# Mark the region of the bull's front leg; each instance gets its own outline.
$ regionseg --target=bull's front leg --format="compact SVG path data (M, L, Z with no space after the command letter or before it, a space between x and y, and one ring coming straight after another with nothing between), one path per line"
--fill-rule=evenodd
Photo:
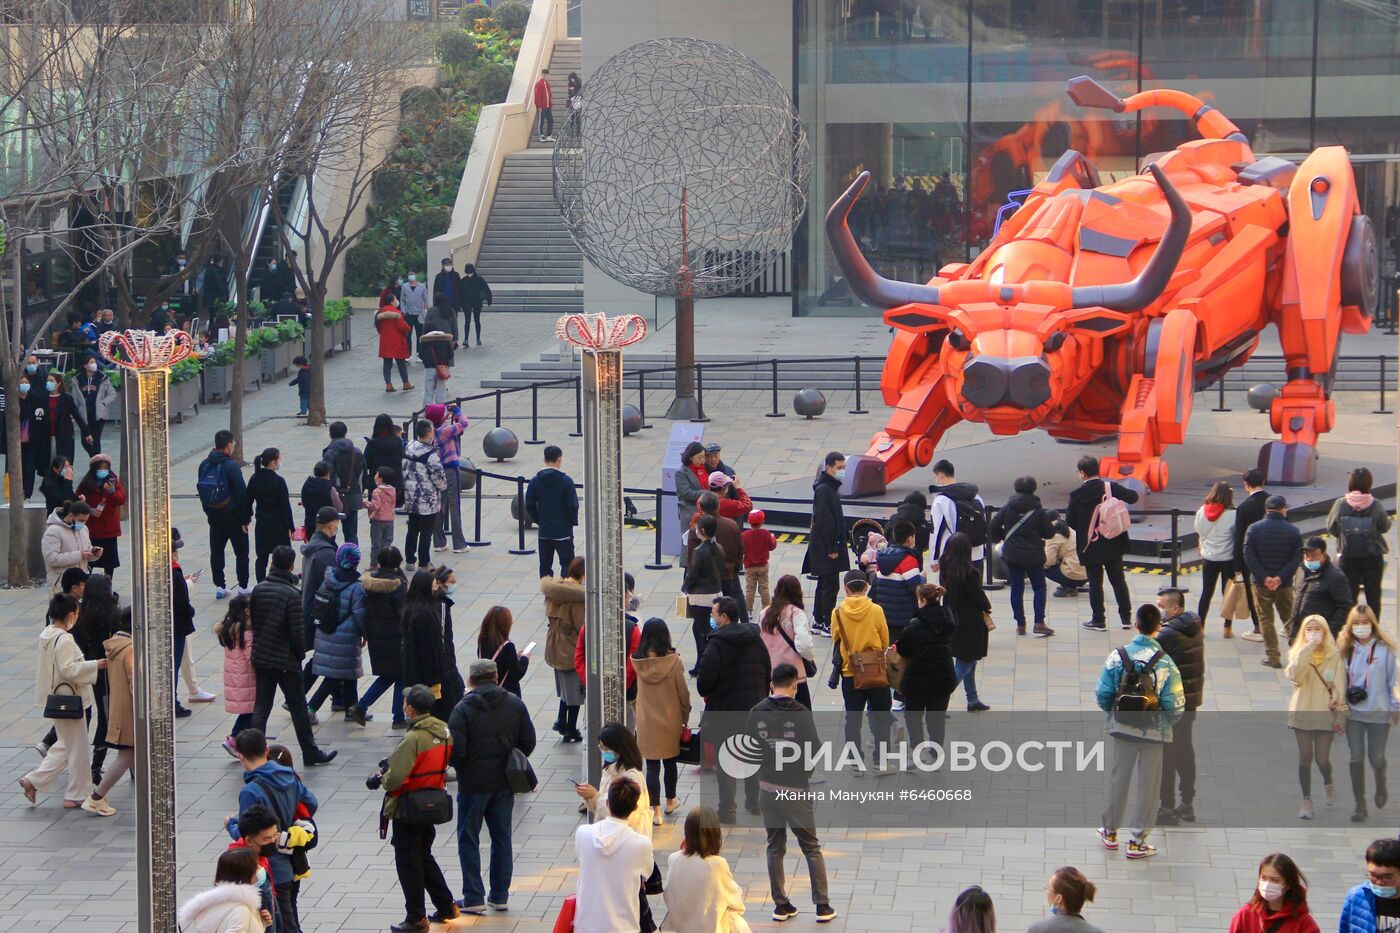
M925 378L901 392L884 430L874 435L867 454L848 457L846 479L841 494L853 496L883 495L888 482L913 469L931 464L937 443L948 429L963 419L949 399L945 380L940 367L935 367Z

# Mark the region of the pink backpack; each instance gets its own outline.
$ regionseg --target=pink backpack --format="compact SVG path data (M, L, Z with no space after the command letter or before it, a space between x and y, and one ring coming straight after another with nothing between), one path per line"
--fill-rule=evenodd
M1095 508L1089 524L1087 543L1092 543L1099 538L1110 539L1120 537L1129 531L1131 520L1127 505L1113 495L1110 481L1104 481L1104 498Z

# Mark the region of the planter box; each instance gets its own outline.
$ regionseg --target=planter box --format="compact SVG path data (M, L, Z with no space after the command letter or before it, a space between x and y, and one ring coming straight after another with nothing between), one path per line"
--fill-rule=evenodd
M232 391L233 366L231 364L224 366L205 366L204 373L202 400L203 404L211 404L215 402L227 402ZM261 374L254 360L245 360L245 385L241 388L244 392L261 388Z
M259 354L259 360L262 382L274 382L280 377L288 374L293 356L293 345L290 342L279 344L274 347L261 350Z
M23 506L25 516L28 571L32 580L41 583L46 579L46 570L41 547L41 540L48 515L43 504L27 503ZM10 515L8 502L0 502L0 552L8 555L11 546L10 537ZM0 561L0 582L8 583L8 556L4 561Z
M200 379L196 377L180 383L173 383L169 385L168 413L170 418L178 422L184 422L185 412L192 410L197 414L200 401Z

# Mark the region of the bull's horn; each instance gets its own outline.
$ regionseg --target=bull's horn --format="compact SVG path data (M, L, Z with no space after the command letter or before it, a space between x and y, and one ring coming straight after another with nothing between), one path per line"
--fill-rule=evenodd
M1157 165L1153 164L1147 167L1161 189L1170 209L1170 222L1151 258L1138 275L1129 282L1118 284L1074 287L1072 291L1072 308L1100 307L1121 311L1133 311L1142 309L1157 299L1168 284L1184 251L1192 224L1190 209L1180 194Z
M911 303L939 304L939 291L937 287L893 281L880 276L870 265L861 252L848 229L847 220L851 208L870 179L869 171L861 173L851 185L827 212L825 225L829 243L854 295L870 306L887 309Z

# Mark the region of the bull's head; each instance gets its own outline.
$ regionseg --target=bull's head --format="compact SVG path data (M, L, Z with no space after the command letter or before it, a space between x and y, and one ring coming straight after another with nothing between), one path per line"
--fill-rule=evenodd
M871 306L887 309L884 319L893 326L916 333L944 333L942 356L956 402L984 413L989 423L1015 430L1038 422L1050 408L1071 400L1054 398L1058 373L1073 374L1075 358L1084 346L1130 328L1130 313L1153 303L1167 286L1184 251L1191 226L1190 209L1159 167L1151 164L1150 170L1170 208L1171 220L1150 260L1132 280L1120 284L1077 286L1055 281L1001 282L997 278L956 280L937 286L892 281L879 275L864 258L847 228L846 217L871 176L863 172L829 210L826 221L828 239L853 294Z

